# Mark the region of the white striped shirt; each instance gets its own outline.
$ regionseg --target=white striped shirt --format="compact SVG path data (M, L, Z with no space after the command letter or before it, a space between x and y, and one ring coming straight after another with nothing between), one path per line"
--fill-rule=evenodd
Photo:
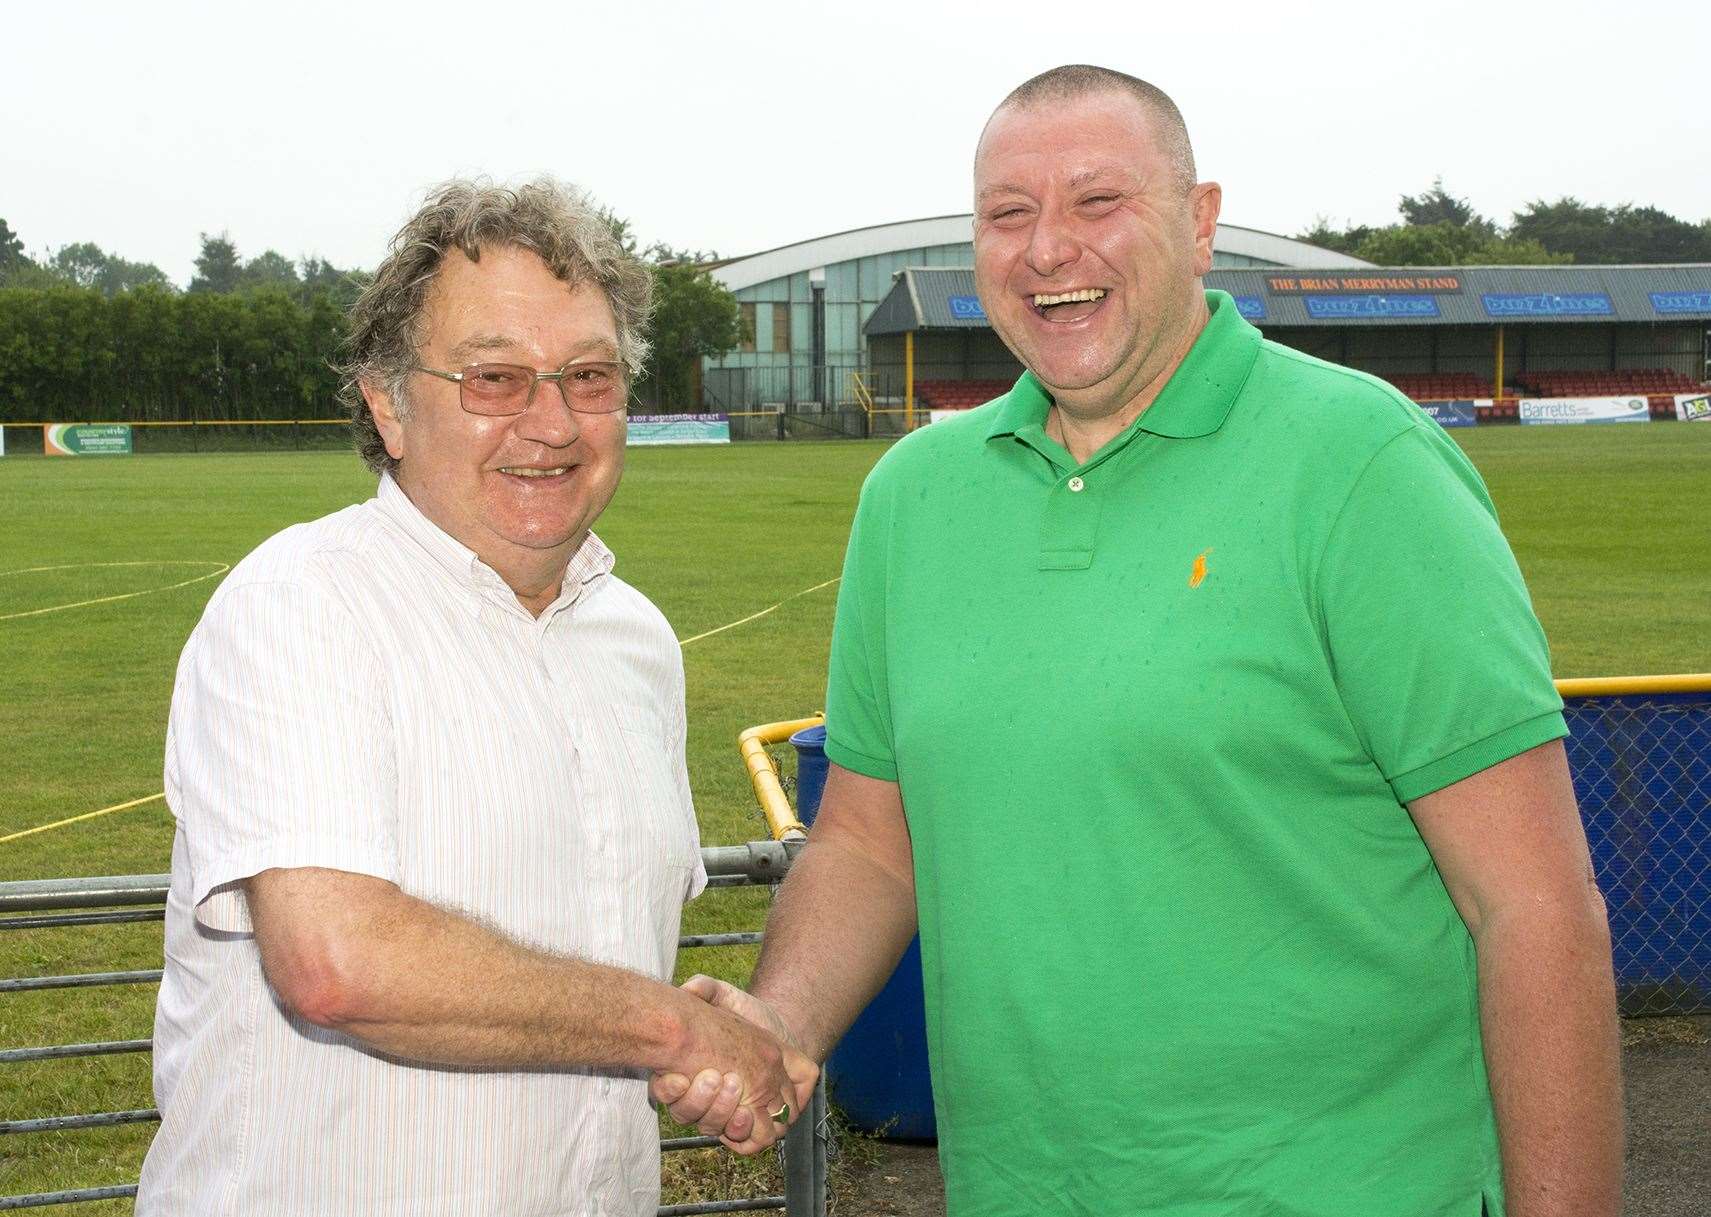
M264 981L240 881L270 867L324 867L375 876L533 945L670 979L682 905L705 885L686 772L682 653L659 610L612 574L612 554L592 534L571 561L560 597L536 620L495 572L419 513L389 477L373 500L276 535L239 564L211 599L180 660L167 738L166 793L177 819L166 927L166 965L156 1013L154 1079L163 1121L143 1168L138 1214L351 1215L651 1215L658 1201L658 1127L640 1075L587 1069L458 1069L404 1064L288 1013Z

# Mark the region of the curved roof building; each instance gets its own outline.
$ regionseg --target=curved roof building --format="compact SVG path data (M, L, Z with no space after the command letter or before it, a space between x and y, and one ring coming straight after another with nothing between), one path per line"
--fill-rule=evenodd
M870 365L865 324L891 288L897 274L907 268L973 266L971 212L866 227L809 239L716 264L711 274L737 296L752 338L741 349L703 362L703 399L709 408L740 411L772 403L825 401L842 395L849 375ZM1359 259L1276 234L1220 223L1214 243L1215 268L1349 269L1371 265Z

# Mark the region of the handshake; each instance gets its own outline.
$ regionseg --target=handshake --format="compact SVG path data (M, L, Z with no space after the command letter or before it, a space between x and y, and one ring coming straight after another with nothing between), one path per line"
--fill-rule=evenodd
M657 1070L650 1080L650 1095L680 1123L697 1127L704 1135L718 1136L729 1149L748 1156L777 1142L811 1102L820 1068L798 1048L789 1029L768 1003L729 984L698 974L683 984L682 991L707 1004L693 1007L686 1020L686 1039L678 1056L684 1066Z

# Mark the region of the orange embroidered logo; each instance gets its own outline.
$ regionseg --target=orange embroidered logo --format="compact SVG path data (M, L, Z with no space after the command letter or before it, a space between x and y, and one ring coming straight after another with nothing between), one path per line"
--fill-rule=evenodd
M1209 547L1194 559L1188 584L1191 589L1199 587L1208 575L1206 556L1214 551Z

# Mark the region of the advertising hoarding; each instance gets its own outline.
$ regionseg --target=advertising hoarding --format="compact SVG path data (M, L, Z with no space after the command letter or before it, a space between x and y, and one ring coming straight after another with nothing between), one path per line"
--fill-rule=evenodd
M1643 396L1556 398L1551 399L1523 398L1519 400L1518 415L1521 424L1577 424L1647 422L1650 416L1647 398Z
M631 415L628 421L627 444L633 446L669 444L714 444L730 442L730 427L728 414L670 414L666 415Z
M48 424L43 430L44 454L50 456L67 456L109 454L129 454L133 451L131 426L119 424L62 424Z

